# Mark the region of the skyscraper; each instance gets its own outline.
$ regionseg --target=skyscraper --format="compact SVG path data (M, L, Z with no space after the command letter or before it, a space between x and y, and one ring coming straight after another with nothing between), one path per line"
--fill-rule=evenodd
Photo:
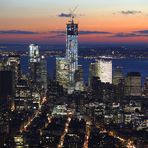
M66 58L61 58L63 57L59 58L60 57L56 58L56 79L59 83L61 85L66 89L68 89L69 79L68 63Z
M141 96L141 74L138 72L131 72L129 73L128 73L126 78L125 85L125 92L126 94L124 95L129 96Z
M0 139L1 137L0 141L2 141L5 136L5 135L9 133L9 122L10 110L11 106L12 98L14 92L13 91L13 72L11 71L3 70L1 71L0 72ZM1 142L0 143L0 148L1 146Z
M143 92L145 97L148 97L148 77L145 78L145 79Z
M30 44L29 49L29 54L30 62L39 62L40 61L39 50L39 46L32 44Z
M89 73L89 84L91 87L91 81L92 77L99 77L101 81L101 82L108 83L112 83L112 60L110 58L106 57L104 59L104 57L102 58L97 60L93 63L90 64L89 71L90 75Z
M107 57L103 58L102 58L99 60L100 64L99 70L100 74L99 75L101 82L108 83L106 82L111 83L112 83L112 60L109 58L105 58Z
M22 111L27 110L29 109L29 105L31 101L32 102L31 92L26 80L25 79L21 79L17 82L19 83L16 85L16 91L14 101L15 105L15 109L18 111Z
M13 73L14 81L15 85L16 85L21 76L21 72L20 59L20 55L9 55L8 59L7 60L7 65Z
M84 91L84 87L83 74L83 70L82 65L78 65L78 70L76 70L75 75L75 81L76 85L75 86L75 90L82 91Z
M121 68L120 67L116 67L116 68L113 74L113 83L114 85L118 85L121 81L122 80L124 79L124 76Z
M32 43L29 47L29 64L30 76L32 83L37 84L40 80L40 58L39 51L39 47L33 44Z
M115 85L115 88L116 92L115 90L116 98L119 102L120 101L124 98L124 93L125 95L124 91L125 87L125 81L123 73L121 67L116 67L113 73L113 85Z
M75 24L72 16L72 20L67 24L66 33L66 58L68 62L68 66L69 76L68 75L69 81L68 88L68 92L71 93L74 91L75 87L75 82L74 75L75 77L75 72L78 68L78 24Z
M41 56L40 69L41 85L41 86L44 91L42 92L46 93L44 95L46 94L47 90L47 62L45 57L43 56Z
M89 84L90 88L92 85L92 81L93 77L99 77L99 62L97 59L94 63L90 63L89 68Z
M69 22L66 27L66 57L58 58L56 60L56 79L59 83L59 84L63 85L63 87L67 89L69 94L70 94L75 90L76 86L75 74L78 69L78 24L74 23L73 16L70 22L69 20Z
M0 70L0 98L6 99L6 97L11 96L12 96L14 92L13 91L13 84L14 86L13 81L13 72L9 70L10 71L6 70L2 70L1 72Z

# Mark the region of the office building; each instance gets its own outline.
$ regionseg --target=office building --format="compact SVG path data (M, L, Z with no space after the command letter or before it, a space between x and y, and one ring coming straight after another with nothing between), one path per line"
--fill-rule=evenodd
M47 90L47 62L45 57L43 56L41 56L40 69L41 85L41 89L42 89L44 94L43 94L45 97Z
M78 70L78 24L74 23L74 18L72 15L71 21L68 22L66 28L66 57L64 58L57 58L56 65L56 78L60 85L63 85L64 88L66 88L69 94L73 93L77 84L76 85L75 76L76 70Z
M113 83L114 85L118 85L124 78L124 77L121 67L116 67L113 73Z
M145 97L148 97L148 77L146 77L145 80L144 84L143 93Z
M99 77L101 81L101 82L108 83L112 83L112 62L111 58L105 57L104 57L100 59L95 61L95 62L90 64L89 71L89 84L91 87L91 81L92 77Z
M4 71L0 71L0 148L1 146L1 142L2 144L5 137L9 132L9 119L11 106L13 93L13 73L14 72L10 71L2 70Z
M21 72L20 59L20 55L9 55L7 61L6 68L8 69L9 68L13 73L14 81L15 85L16 85L21 76Z
M128 96L141 96L141 74L138 72L131 72L129 73L128 73L126 78L125 85L125 95Z
M89 84L90 88L92 85L92 81L93 77L99 77L99 62L97 59L94 63L90 63L89 70Z
M29 104L31 103L29 102L33 102L32 99L31 95L31 91L28 85L26 80L22 79L21 78L16 86L16 91L14 101L15 106L15 110L20 111L24 111L24 110L28 111L29 109L30 108L31 108Z
M75 82L74 75L75 77L75 72L78 68L78 24L74 23L73 16L72 19L67 25L66 32L66 58L68 62L68 71L69 71L68 73L69 77L68 75L69 81L68 88L68 92L71 93L74 91L75 87Z
M84 91L84 87L83 74L83 70L82 65L78 65L78 70L76 70L75 75L75 90L80 91Z
M63 88L68 89L69 79L69 72L67 60L66 58L56 58L56 79L59 83L59 84L63 86Z
M122 101L124 97L125 85L125 81L123 73L121 67L116 67L113 73L113 85L115 85L115 89L116 99L118 101Z
M29 61L32 62L39 62L40 60L39 50L39 46L32 44L30 44L29 47L29 59L30 57Z
M99 75L101 82L108 83L112 83L112 60L109 58L103 58L99 60L100 64L99 71L100 72Z
M30 77L32 84L39 84L40 80L40 62L39 47L37 45L31 44L29 47L29 65Z

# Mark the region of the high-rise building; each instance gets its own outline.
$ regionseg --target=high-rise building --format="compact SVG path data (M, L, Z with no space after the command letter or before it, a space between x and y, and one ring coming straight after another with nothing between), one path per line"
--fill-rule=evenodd
M39 47L33 44L32 43L29 47L29 66L30 74L30 78L33 84L35 84L39 83L40 79L40 58L39 51Z
M1 70L3 71L0 71L0 147L2 147L1 143L2 144L5 137L5 135L9 133L9 120L11 105L12 98L13 92L13 72L11 71Z
M29 54L30 62L39 62L40 60L39 50L39 46L32 44L30 44L29 49Z
M75 87L75 82L74 75L75 77L75 72L78 68L78 24L74 23L73 16L72 19L67 25L66 32L66 58L68 62L68 66L69 76L68 92L71 93L74 91Z
M20 55L10 55L7 60L7 65L6 66L13 72L14 80L14 81L16 85L21 76L21 72L20 59Z
M110 84L111 83L107 83L101 82L101 81L99 77L93 77L92 79L91 86L92 92L91 90L92 94L93 100L100 101L110 102L114 100L115 100L115 92L114 85Z
M91 80L91 84L92 94L94 100L102 99L103 98L102 91L102 84L99 77L97 77L93 76Z
M124 78L124 76L121 68L120 67L116 67L116 68L113 74L113 83L114 85L118 85Z
M56 80L60 83L58 84L63 85L64 88L66 88L69 94L73 93L76 87L75 74L78 69L78 24L74 23L73 16L71 20L67 25L66 30L66 57L64 58L57 58L56 61Z
M4 98L5 97L14 95L13 94L13 72L9 70L7 71L8 70L3 70L1 71L0 72L0 97Z
M103 58L99 60L100 64L99 70L100 72L99 76L101 81L101 82L108 83L106 82L111 83L112 83L112 60L109 58Z
M83 74L83 70L82 65L78 65L78 70L76 70L75 75L75 90L82 91L84 91L84 87Z
M93 63L90 64L89 71L89 86L91 86L91 81L92 77L99 77L101 81L101 82L108 83L112 83L112 61L111 59L106 57L107 58L102 58L98 60L97 60Z
M69 79L69 74L68 63L66 58L56 58L56 79L59 83L61 85L66 89L68 89Z
M43 89L44 95L46 95L47 89L47 62L45 57L43 56L41 56L40 69L40 71L41 75L40 73L41 79L41 88Z
M125 95L128 96L141 96L141 74L138 72L131 72L129 73L128 73L126 78L125 85Z
M15 110L20 111L28 110L30 108L29 106L30 102L33 102L31 95L31 91L28 85L26 80L25 79L20 79L18 82L17 86L16 84L16 91L14 101L15 106Z
M90 63L89 70L89 84L90 88L92 85L92 81L93 77L99 77L99 62L97 59L94 63Z
M144 85L143 93L145 97L148 97L148 77L146 77Z
M121 67L116 67L113 74L113 85L115 85L115 89L116 91L115 92L117 101L122 101L124 97L125 92L124 94L125 85L124 87L125 83L125 81L123 73Z

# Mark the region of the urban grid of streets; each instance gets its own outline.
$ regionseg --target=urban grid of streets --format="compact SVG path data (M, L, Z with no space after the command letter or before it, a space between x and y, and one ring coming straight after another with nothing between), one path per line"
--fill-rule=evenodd
M119 136L118 135L115 131L108 131L98 123L94 126L101 132L99 133L104 133L108 135L108 136L112 136L112 137L117 139L122 143L124 147L129 148L135 148L135 146L132 140L128 139L125 139ZM69 128L71 121L74 117L74 111L73 109L69 110L68 108L66 119L66 122L65 122L63 131L59 139L59 142L57 144L57 148L60 148L64 147L64 143L65 137L67 134L69 130ZM83 148L89 148L89 143L91 131L92 124L91 118L87 117L84 117L85 123L85 136L84 141ZM24 131L25 132L29 131L29 127L33 124L34 124L33 122L41 113L41 108L39 108L39 109L35 111L33 116L26 122L21 126L20 131L21 135ZM41 129L39 129L42 134L42 129L47 129L50 124L52 124L54 118L51 114L50 116L47 112L46 117L47 115L47 121ZM47 101L45 96L42 100L41 105L42 108L42 105L46 105ZM47 147L49 146L47 145L46 145Z

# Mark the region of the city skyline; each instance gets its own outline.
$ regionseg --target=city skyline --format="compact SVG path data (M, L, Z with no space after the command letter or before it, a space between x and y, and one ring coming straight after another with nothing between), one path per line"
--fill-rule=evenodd
M32 42L41 43L64 43L66 36L65 29L65 24L70 18L70 9L77 7L76 14L77 15L76 20L79 25L79 42L82 43L132 43L137 42L142 43L148 41L148 30L147 26L148 22L148 12L147 7L148 1L144 0L126 0L122 1L112 0L108 1L96 0L91 1L87 0L85 2L85 4L83 0L77 0L73 1L63 0L62 2L56 1L39 0L39 1L32 0L22 1L15 0L11 1L5 0L0 0L0 7L1 11L0 18L0 43L28 43Z
M143 148L148 147L148 141L147 137L148 129L148 68L148 30L147 26L148 22L148 11L146 7L148 3L146 0L85 0L75 0L71 1L65 0L60 1L42 0L0 0L0 7L1 11L0 16L0 147L4 148L100 148Z

